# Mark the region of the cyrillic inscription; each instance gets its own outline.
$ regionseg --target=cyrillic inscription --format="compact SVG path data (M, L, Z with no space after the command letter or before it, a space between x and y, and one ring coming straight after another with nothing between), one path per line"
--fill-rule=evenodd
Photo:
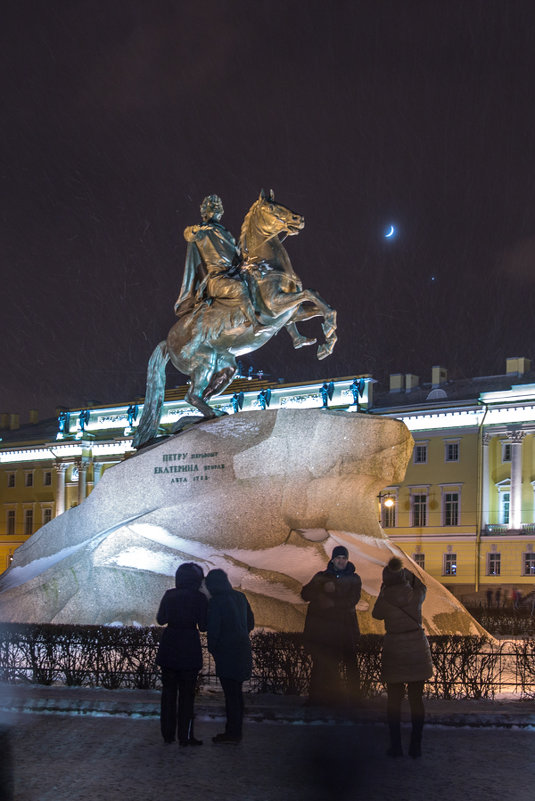
M153 475L166 476L173 475L170 479L170 483L177 484L186 484L190 481L207 481L210 479L211 471L218 470L220 471L225 469L225 463L213 463L209 462L205 463L204 460L208 460L217 459L219 453L217 451L197 453L179 452L161 455L163 464L153 466Z

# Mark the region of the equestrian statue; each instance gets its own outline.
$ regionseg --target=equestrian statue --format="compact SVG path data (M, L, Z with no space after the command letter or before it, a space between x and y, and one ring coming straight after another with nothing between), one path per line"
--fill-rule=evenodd
M183 282L174 308L177 319L166 339L157 345L149 360L146 393L142 415L134 439L134 446L139 447L156 437L165 393L165 369L168 361L191 380L185 399L208 420L224 413L209 407L207 401L224 391L231 382L237 370L236 357L259 349L284 327L291 337L294 348L313 345L317 342L300 334L296 323L319 316L323 317L322 329L326 340L318 347L317 358L322 359L331 354L336 342L336 312L313 290L303 289L282 243L286 237L298 234L304 228L304 217L275 202L273 191L266 195L263 190L244 218L239 244L221 222L224 210L218 195L207 196L200 206L202 223L185 228L187 247Z

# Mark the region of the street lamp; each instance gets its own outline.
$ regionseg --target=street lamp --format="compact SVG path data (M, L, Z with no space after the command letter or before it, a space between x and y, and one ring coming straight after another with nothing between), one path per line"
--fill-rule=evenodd
M382 524L382 513L383 509L392 509L395 505L395 498L389 493L382 493L380 492L377 497L379 504L379 523Z

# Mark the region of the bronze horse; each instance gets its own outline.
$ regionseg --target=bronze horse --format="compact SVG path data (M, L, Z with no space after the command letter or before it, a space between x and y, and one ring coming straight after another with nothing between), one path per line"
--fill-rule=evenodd
M177 370L191 379L185 399L208 419L222 414L208 405L208 400L224 391L231 382L237 370L236 357L259 349L284 327L288 328L296 347L314 342L298 335L295 323L322 315L325 342L318 347L317 356L321 360L331 353L336 341L336 312L313 290L303 289L279 237L295 235L305 226L303 217L276 203L272 192L266 197L263 191L244 219L241 231L240 244L243 260L241 274L248 287L257 316L257 325L253 326L240 307L218 299L199 303L173 325L166 340L157 345L149 360L146 393L142 416L134 438L134 446L138 447L154 437L157 433L165 391L165 368L169 359Z

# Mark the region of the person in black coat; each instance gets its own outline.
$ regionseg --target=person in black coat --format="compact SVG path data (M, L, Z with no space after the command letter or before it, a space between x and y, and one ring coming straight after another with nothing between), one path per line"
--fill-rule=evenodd
M194 705L194 698L198 674L202 666L202 654L199 631L205 631L207 624L207 598L199 589L203 579L203 570L195 563L184 563L177 568L175 582L177 588L166 591L162 599L157 615L158 625L167 625L161 639L155 663L162 669L161 730L165 743L173 743L178 734L179 746L202 745L202 741L195 738L193 733Z
M238 743L241 739L244 707L242 687L242 682L250 678L252 671L252 653L249 633L254 627L254 615L244 594L233 589L225 572L219 569L213 569L206 575L205 584L209 594L207 634L208 648L215 661L216 672L225 695L226 719L225 732L213 737L213 743Z
M343 546L336 546L326 570L318 572L302 589L301 597L309 603L304 630L304 643L312 658L312 669L308 704L336 703L344 700L344 695L356 698L360 691L360 677L356 654L360 632L355 607L360 599L362 583L354 565L348 561L348 550ZM345 674L347 689L344 693L341 670Z
M384 621L386 633L384 638L382 654L382 677L387 687L387 717L390 734L390 745L386 755L393 757L402 756L401 732L400 728L402 700L407 686L412 725L409 755L414 758L420 757L424 715L423 693L425 681L433 675L433 665L428 641L422 626L422 606L426 593L426 585L414 574L404 567L399 557L392 557L383 570L383 582L371 616Z

